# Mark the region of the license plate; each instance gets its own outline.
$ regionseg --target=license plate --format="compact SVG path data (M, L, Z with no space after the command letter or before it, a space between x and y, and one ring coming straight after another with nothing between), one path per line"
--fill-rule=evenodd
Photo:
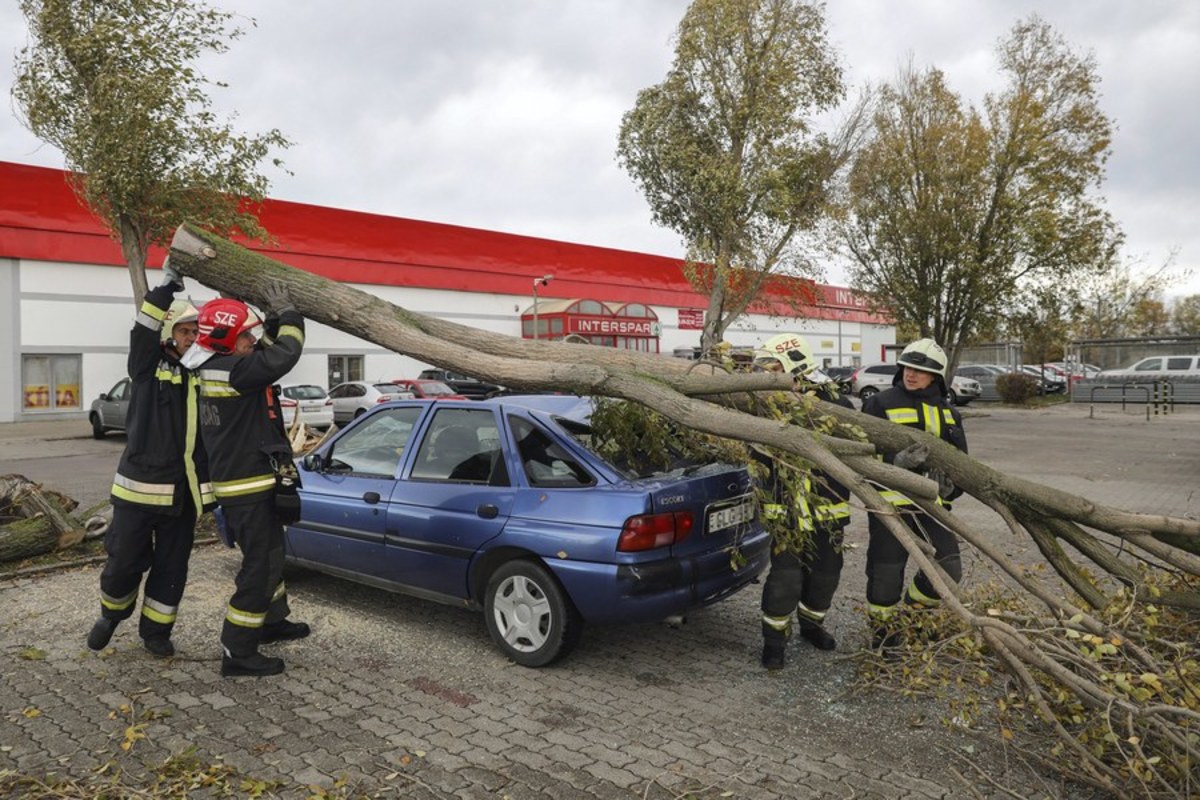
M301 403L301 409L304 411L319 411L324 409L324 403L316 402L311 403Z
M749 522L754 519L756 506L753 496L747 495L734 504L709 511L707 521L707 532L712 533Z

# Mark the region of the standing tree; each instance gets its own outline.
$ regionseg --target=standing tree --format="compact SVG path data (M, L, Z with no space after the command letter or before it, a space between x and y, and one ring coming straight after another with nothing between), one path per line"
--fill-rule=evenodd
M1173 332L1179 335L1200 336L1200 293L1178 298L1171 309Z
M1167 288L1182 277L1170 274L1173 257L1149 272L1132 263L1121 263L1105 274L1092 276L1071 287L1074 299L1070 314L1075 338L1083 339L1119 338L1139 335L1140 319L1144 316L1138 309L1154 309Z
M185 220L226 234L236 231L258 239L265 235L251 209L266 193L268 182L256 169L273 148L285 149L290 142L276 129L259 136L240 135L216 119L205 89L209 82L193 65L206 52L222 53L243 31L230 25L231 14L210 9L189 0L19 0L30 30L31 43L20 51L15 62L16 81L12 93L25 124L36 136L62 150L76 195L104 222L121 246L129 271L137 307L148 288L144 269L150 244L165 244L176 227Z
M1099 186L1109 148L1111 123L1098 107L1098 76L1093 58L1077 56L1047 24L1034 17L1018 24L999 48L1000 65L1010 80L1002 93L985 97L983 113L963 106L936 68L919 73L909 66L894 85L885 88L874 122L874 135L853 164L848 188L848 214L841 236L852 259L851 281L889 307L900 321L909 322L947 347L953 364L971 332L1002 312L1023 286L1062 287L1076 276L1108 270L1121 239L1111 219L1090 191Z
M785 264L802 273L793 243L798 233L813 226L825 208L830 180L847 160L860 129L861 107L833 137L814 133L811 115L832 109L843 96L842 74L826 37L823 5L795 0L693 0L677 30L675 60L664 82L641 91L633 108L622 119L617 158L638 184L648 201L655 221L680 233L688 248L687 276L694 288L710 298L700 345L707 350L720 341L726 328L752 304L769 275Z

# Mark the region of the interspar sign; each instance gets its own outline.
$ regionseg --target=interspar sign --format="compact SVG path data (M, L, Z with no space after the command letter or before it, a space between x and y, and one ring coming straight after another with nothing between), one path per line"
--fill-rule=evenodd
M583 335L615 335L649 337L653 336L652 324L654 320L650 319L628 318L617 318L594 316L569 316L567 320L567 332Z

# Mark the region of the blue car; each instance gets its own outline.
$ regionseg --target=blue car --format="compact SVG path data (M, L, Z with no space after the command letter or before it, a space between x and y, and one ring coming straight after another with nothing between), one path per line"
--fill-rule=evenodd
M301 520L287 529L288 562L385 589L483 610L491 638L514 662L533 667L546 665L567 654L578 642L584 622L600 624L659 621L728 597L756 579L769 562L769 536L760 523L750 475L743 466L697 465L645 477L625 473L588 449L590 401L573 396L537 395L474 401L404 400L383 404L362 416L302 460ZM734 550L744 559L737 568L732 565Z

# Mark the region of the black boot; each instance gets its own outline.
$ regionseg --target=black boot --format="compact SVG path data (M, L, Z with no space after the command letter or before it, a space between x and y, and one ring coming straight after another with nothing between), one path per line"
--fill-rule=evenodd
M164 658L173 656L175 653L175 649L170 639L165 636L156 636L152 637L143 638L143 644L146 650L157 657Z
M784 667L786 659L786 638L765 638L762 654L762 666L771 671L782 669Z
M223 656L220 674L224 677L248 676L255 677L261 677L279 674L285 670L284 659L265 656L256 652L250 655L242 657Z
M825 651L833 651L836 647L836 639L819 623L801 618L800 623L800 635L818 649Z
M301 639L310 635L311 629L307 623L284 620L280 622L263 626L260 640L260 644L268 644L276 642Z
M87 645L90 650L99 652L107 646L118 624L117 620L101 617L96 621L87 637Z

